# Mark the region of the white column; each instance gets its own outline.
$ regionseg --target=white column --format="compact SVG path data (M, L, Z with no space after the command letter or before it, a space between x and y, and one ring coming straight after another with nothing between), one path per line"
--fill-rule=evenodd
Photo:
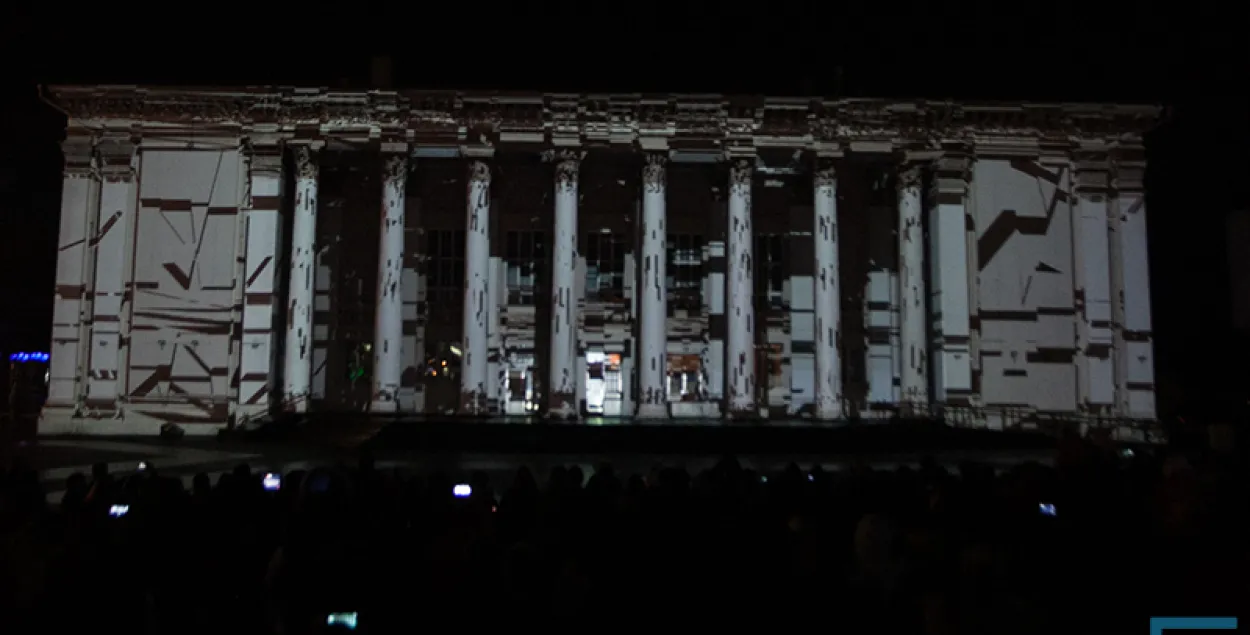
M284 371L283 407L286 411L306 412L311 386L312 364L312 340L316 226L318 205L318 165L314 149L306 144L295 148L296 173L289 276Z
M579 157L563 156L558 159L555 171L554 235L552 261L552 317L550 345L549 383L547 387L548 415L557 418L575 418L578 412L576 387L578 383L575 375L576 359L577 302L574 294L576 269L578 226L578 185Z
M407 181L407 158L400 154L391 154L385 157L383 164L383 189L378 259L377 291L373 353L373 384L370 412L392 413L398 410L398 397L403 366L402 344L403 340L403 306L402 283L404 258L405 208L405 193Z
M490 198L491 174L489 165L485 161L475 160L470 162L468 172L465 260L465 285L463 306L460 410L462 414L482 415L489 412L488 401L490 377L489 350L490 322L494 301L490 293Z
M247 207L244 212L246 230L244 262L244 301L239 376L239 390L236 414L240 420L267 414L270 402L277 392L272 384L275 350L274 317L280 306L278 295L280 281L277 264L281 251L282 218L281 207L283 180L282 159L280 145L253 146L249 155L249 181Z
M753 167L749 161L739 161L731 168L728 233L729 299L727 331L727 354L729 378L729 394L728 413L730 417L758 417L755 399L755 319L753 301L753 274L752 189Z
M917 166L902 166L898 181L898 246L900 270L899 288L901 367L900 371L901 405L904 413L926 414L928 406L928 349L926 343L926 326L927 312L925 307L924 250L922 218L921 173Z
M643 175L643 201L641 247L642 262L641 281L636 292L639 296L640 328L640 343L641 358L638 372L639 382L638 387L639 403L637 416L641 418L665 418L668 414L666 387L667 345L666 258L666 156L649 153Z
M841 328L841 305L836 193L837 183L835 169L830 165L818 170L814 176L814 209L815 219L813 240L815 263L815 396L816 418L824 420L837 419L842 416L842 384L839 348Z

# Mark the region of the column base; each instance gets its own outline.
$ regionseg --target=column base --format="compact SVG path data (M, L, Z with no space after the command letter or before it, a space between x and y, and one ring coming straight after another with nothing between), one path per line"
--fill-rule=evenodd
M389 399L385 400L376 400L376 399L370 402L369 411L372 414L394 414L398 412L398 402Z
M557 393L549 396L548 407L544 417L549 420L578 420L578 415L577 402L573 394L565 393Z
M227 422L202 418L203 412L197 408L180 404L161 408L157 417L138 409L125 410L106 416L74 416L67 412L45 409L39 418L36 432L39 437L78 436L124 436L161 437L162 429L170 422L162 416L172 413L187 415L177 426L185 436L214 436L227 427Z
M930 405L926 402L914 401L907 401L899 404L899 414L900 418L910 418L917 419L930 417L932 413Z
M767 417L762 416L759 409L754 406L743 406L739 405L730 409L725 416L726 420L741 421L758 421L763 420Z
M308 398L305 396L292 396L285 399L281 404L280 411L285 413L298 414L305 414L308 410Z
M834 404L828 405L818 405L815 410L813 416L814 420L825 421L836 420L841 419L843 415L841 406Z
M669 414L668 404L640 404L635 415L636 419L669 419Z

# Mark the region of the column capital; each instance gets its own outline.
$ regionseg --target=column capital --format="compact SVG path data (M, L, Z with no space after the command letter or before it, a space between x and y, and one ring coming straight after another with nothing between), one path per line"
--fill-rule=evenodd
M745 158L734 159L730 168L730 181L731 187L751 187L754 171L754 160Z
M949 150L932 161L930 185L928 195L932 204L953 204L962 205L968 190L971 173L972 162L970 153L961 148L953 151Z
M664 191L666 184L666 170L668 161L668 157L666 153L656 152L647 152L645 155L645 161L643 171L643 183L646 191L656 193Z
M469 179L472 182L484 182L489 183L492 179L491 167L487 161L479 159L472 159L467 164Z
M1109 156L1110 164L1111 186L1116 192L1139 192L1144 190L1144 179L1146 164L1145 150L1140 146L1122 146L1112 149Z
M1111 183L1111 165L1108 154L1103 151L1078 151L1073 154L1074 180L1074 187L1078 192L1092 195L1108 193Z
M923 164L915 161L905 161L898 166L897 173L897 188L900 190L920 187L923 177Z
M107 136L98 140L94 148L97 156L97 162L106 181L128 181L133 179L135 174L134 160L137 153L138 146L134 139L127 137L115 137Z
M406 154L396 153L383 154L384 158L382 167L384 179L388 181L401 181L406 179L408 170L408 158Z
M582 150L549 150L543 153L543 161L556 163L555 176L557 188L571 188L576 187L579 174L580 163L586 153Z
M560 164L569 162L576 163L580 163L586 156L586 151L566 148L564 149L553 149L545 150L542 154L542 158L544 162Z
M813 183L815 188L828 187L835 187L837 184L837 176L836 169L831 165L818 169L813 172Z
M314 179L318 177L319 168L318 161L318 148L310 144L293 145L293 151L296 167L296 173L298 178L305 179Z
M98 166L93 138L82 136L71 136L61 143L64 159L64 176L84 178L95 174Z
M243 143L244 156L248 162L248 168L250 172L261 172L280 173L282 168L282 145L280 141L273 139L244 138Z
M837 178L837 167L834 158L830 157L816 157L813 162L813 181L814 187L836 186Z

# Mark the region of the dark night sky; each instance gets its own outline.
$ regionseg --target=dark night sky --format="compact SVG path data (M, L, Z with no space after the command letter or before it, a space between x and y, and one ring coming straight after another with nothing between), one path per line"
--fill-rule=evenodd
M1015 100L1124 101L1166 104L1171 115L1149 138L1148 200L1157 369L1163 400L1199 402L1241 394L1250 371L1232 363L1238 345L1230 333L1222 217L1233 208L1249 208L1247 142L1250 138L1250 53L1240 41L1244 25L1239 6L1230 2L1140 3L1086 1L942 3L864 2L699 2L546 3L411 3L412 9L373 10L364 3L303 5L297 18L255 3L246 9L225 4L165 4L161 14L102 16L52 3L0 18L7 86L0 93L0 231L4 306L0 313L0 350L47 350L51 312L60 179L58 137L62 123L33 97L38 83L81 83L365 85L374 54L393 56L395 84L405 88L446 88L814 94Z

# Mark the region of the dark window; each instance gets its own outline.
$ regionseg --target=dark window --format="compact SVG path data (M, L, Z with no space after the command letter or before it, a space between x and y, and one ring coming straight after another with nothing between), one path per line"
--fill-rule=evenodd
M511 231L506 234L505 252L506 274L506 283L508 291L508 304L530 306L535 305L535 296L540 276L547 264L546 233L536 231Z
M702 303L702 289L704 280L703 261L703 237L699 235L685 234L668 234L667 239L666 285L668 293L668 306L670 311L681 310L700 312Z
M465 234L464 230L431 230L426 232L426 276L427 302L431 304L459 304L463 302L464 284L464 262Z
M771 343L773 344L756 345L757 378L765 378L764 388L771 390L783 387L784 381L783 346L779 343Z
M784 285L789 275L788 234L760 234L755 237L754 271L757 305L761 303L770 308L779 310L784 308Z
M593 233L586 236L584 257L586 262L585 299L589 302L624 302L625 255L629 245L622 235L608 233Z

